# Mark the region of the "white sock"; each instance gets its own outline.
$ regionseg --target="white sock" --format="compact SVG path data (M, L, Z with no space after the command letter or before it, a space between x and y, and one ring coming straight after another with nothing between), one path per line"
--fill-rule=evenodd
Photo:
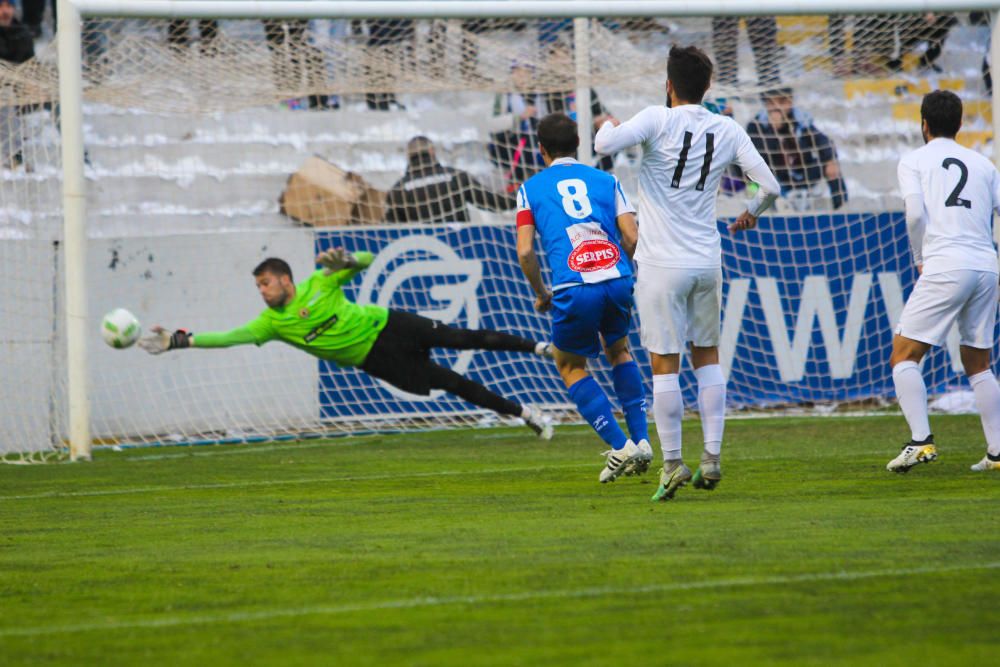
M698 367L694 372L698 382L698 403L703 429L705 451L715 456L720 456L725 422L726 382L719 364Z
M654 393L653 410L656 429L660 439L664 460L669 461L681 459L683 404L680 390L678 374L662 374L653 376L653 387Z
M977 408L980 413L983 429L988 447L988 454L995 456L1000 455L1000 388L997 384L996 378L990 369L969 377L974 394Z
M921 442L931 435L928 418L927 397L926 386L917 363L912 361L902 361L892 368L893 379L899 405L910 428L912 440Z

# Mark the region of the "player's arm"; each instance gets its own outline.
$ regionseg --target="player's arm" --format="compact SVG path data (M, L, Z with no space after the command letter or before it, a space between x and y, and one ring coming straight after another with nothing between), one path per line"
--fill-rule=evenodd
M638 240L638 229L635 213L625 213L617 216L616 221L623 249L630 260L633 259Z
M240 327L224 332L204 332L196 335L181 328L172 332L160 326L151 327L150 334L140 339L139 346L150 354L157 355L167 351L194 347L203 348L224 348L252 344L259 345L273 338L273 333L268 323L259 318Z
M772 205L780 193L780 185L769 167L747 134L740 129L742 140L736 155L736 162L743 171L745 175L758 185L758 189L752 200L748 203L747 208L729 227L730 231L737 231L756 228L758 217Z
M634 208L629 202L625 196L618 180L615 176L614 181L616 205L616 222L622 246L629 259L633 258L638 243L638 230Z
M371 265L375 254L365 251L352 253L341 247L337 247L320 253L316 256L316 263L323 267L323 273L338 285L343 285L350 281L359 273Z
M599 128L594 141L594 149L598 154L607 155L613 154L632 146L646 142L656 136L660 131L664 120L663 111L660 107L648 107L626 121L616 125L614 120L608 120Z
M517 226L517 251L520 267L536 295L535 308L538 312L546 312L551 306L552 295L545 285L541 273L540 263L534 248L535 223L523 185L519 190L517 195L518 211L516 220Z
M923 196L919 173L905 159L900 161L897 171L901 194L904 204L904 212L907 230L914 262L919 272L923 270L922 247L926 229L926 219L924 207Z

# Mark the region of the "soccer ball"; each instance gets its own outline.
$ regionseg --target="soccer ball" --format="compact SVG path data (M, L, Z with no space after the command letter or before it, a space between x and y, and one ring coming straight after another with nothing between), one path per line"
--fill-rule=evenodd
M128 310L122 308L118 308L104 315L101 325L101 333L105 343L114 348L119 349L127 348L134 344L141 334L141 325L137 318Z

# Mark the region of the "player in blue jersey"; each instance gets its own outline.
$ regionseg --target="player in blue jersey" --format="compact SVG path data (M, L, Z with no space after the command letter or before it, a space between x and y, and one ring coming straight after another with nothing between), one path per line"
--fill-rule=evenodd
M633 275L630 260L636 246L638 234L634 209L627 201L615 176L575 161L579 138L576 123L564 114L550 114L540 121L537 133L546 168L526 181L518 191L517 248L521 268L536 294L535 308L540 312L552 311L552 339L558 369L578 410L603 440L612 446L598 480L603 483L613 481L622 474L642 474L653 458L648 439L645 392L640 372L628 349L627 338L631 322ZM625 417L631 439L616 422L609 398L587 370L587 359L599 357L602 347L613 367L614 387ZM545 286L534 246L536 230L552 269L552 291Z

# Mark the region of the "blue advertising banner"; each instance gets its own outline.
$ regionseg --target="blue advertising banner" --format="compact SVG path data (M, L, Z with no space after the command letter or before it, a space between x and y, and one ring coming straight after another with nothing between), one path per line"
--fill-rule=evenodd
M758 231L731 235L721 221L725 286L720 360L729 381L729 403L734 406L765 406L774 404L852 401L892 396L892 382L888 362L893 327L916 277L910 256L903 217L901 213L824 215L764 218ZM345 289L350 299L418 313L456 327L496 329L543 341L549 337L549 318L533 311L533 294L522 276L515 253L515 226L441 226L355 227L316 231L316 250L339 246L377 253L376 262ZM356 371L321 362L321 404L324 418L394 415L428 415L470 410L474 407L446 394L412 396ZM569 405L568 397L552 362L522 353L435 350L435 360L520 403ZM954 330L946 348L933 351L923 368L930 392L939 392L961 383L957 334ZM651 387L648 357L640 346L637 316L630 342ZM697 385L688 366L681 379L688 405L694 405ZM595 361L599 381L610 391L610 374L605 360Z

